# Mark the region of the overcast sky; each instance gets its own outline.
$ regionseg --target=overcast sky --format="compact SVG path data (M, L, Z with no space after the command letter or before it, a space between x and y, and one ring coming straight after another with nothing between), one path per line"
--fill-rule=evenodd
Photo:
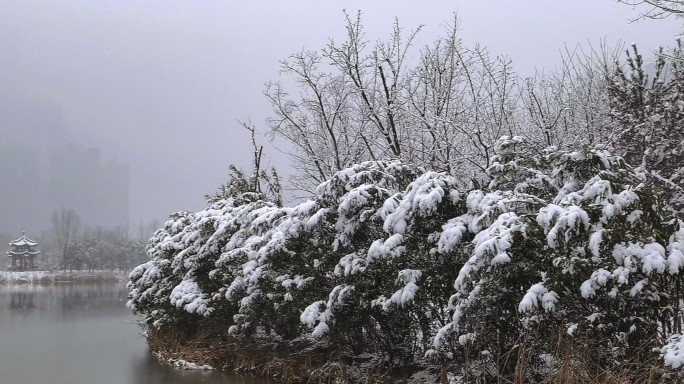
M63 1L1 0L0 5L0 142L31 138L45 145L72 142L101 149L105 157L115 157L131 166L131 221L163 219L172 211L201 209L204 196L226 179L228 163L247 167L251 160L247 133L237 125L236 119L250 119L265 132L263 122L269 111L262 94L265 82L278 79L279 60L302 48L315 49L323 47L329 37L340 39L344 32L343 8L351 12L361 9L369 40L388 36L395 15L408 30L425 24L417 45L427 44L442 32L456 10L461 18L461 35L467 45L482 44L494 54L504 54L512 58L517 72L526 75L557 64L561 47L591 43L598 46L602 38L611 46L620 40L638 43L644 52L674 41L681 28L681 21L674 19L630 23L640 12L611 0L570 0L352 1L291 0L253 1L207 1L73 0ZM273 162L286 174L286 160L272 148L266 148Z

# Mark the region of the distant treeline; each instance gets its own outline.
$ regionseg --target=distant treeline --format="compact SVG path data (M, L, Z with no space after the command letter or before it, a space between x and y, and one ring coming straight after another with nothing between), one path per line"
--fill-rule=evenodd
M138 264L145 262L148 258L145 247L151 231L145 230L142 225L136 239L131 239L126 228L121 227L110 229L82 227L80 218L73 210L63 209L52 214L51 227L47 233L42 233L37 237L27 233L29 237L38 242L36 249L41 252L34 261L36 270L61 270L65 271L84 270L114 270L129 271ZM0 240L6 249L10 249L8 243L19 236L0 233ZM3 257L0 261L0 268L7 270L11 264L9 258Z

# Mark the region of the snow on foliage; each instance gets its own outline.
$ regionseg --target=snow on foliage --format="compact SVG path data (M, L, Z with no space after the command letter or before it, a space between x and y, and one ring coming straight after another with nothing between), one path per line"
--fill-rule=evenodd
M671 235L669 243L667 247L669 254L667 260L668 272L673 275L678 274L681 268L684 267L684 222L680 221L678 222L679 230Z
M361 257L355 253L353 253L344 256L340 259L334 270L334 274L337 276L346 276L353 275L365 271L367 263L367 257Z
M314 328L311 334L314 337L322 337L329 329L329 325L333 319L333 310L337 307L343 305L345 300L354 288L353 286L340 285L335 287L329 295L327 302L321 301L314 302L305 308L300 317L302 323Z
M450 193L450 189L456 188L457 183L456 179L443 173L427 172L419 177L409 185L397 208L385 218L384 229L389 233L394 233L403 234L406 229L407 222L413 215L422 216L429 216L435 212L446 195L452 203L457 203L460 199L458 193Z
M382 304L382 308L386 311L393 305L403 306L413 301L416 294L419 288L416 284L417 280L422 276L422 272L420 270L406 269L398 272L398 276L397 281L405 285L401 289L395 292L389 299L379 301L375 301L378 305Z
M606 285L608 281L613 275L611 272L601 268L598 270L593 272L590 278L583 282L580 288L581 295L585 298L589 298L595 296L597 291L598 290ZM617 277L621 276L619 273Z
M468 233L469 222L473 219L471 215L463 215L449 220L442 228L437 245L437 250L442 253L447 253L453 251L458 246L459 246L464 238Z
M184 309L190 313L195 313L206 316L210 315L211 311L209 307L209 302L206 297L206 294L202 293L197 283L191 280L184 280L173 289L170 296L170 303L175 306Z
M572 205L564 208L554 204L549 204L547 207L543 208L537 216L537 221L547 234L547 241L550 247L554 248L558 246L562 241L566 243L575 235L582 230L587 230L589 226L589 221L588 214L578 206Z
M673 305L674 296L669 294L684 263L684 225L663 220L664 209L653 187L643 182L640 174L623 166L621 159L597 150L568 151L548 150L540 154L527 154L522 138L504 138L490 170L490 187L461 191L455 178L445 173L426 172L397 160L365 162L340 171L319 186L314 197L291 207L280 207L253 194L216 200L205 211L177 213L151 238L148 250L151 260L130 272L129 308L145 315L149 325L158 326L219 316L232 333L251 335L257 327L287 338L306 335L378 345L389 343L388 351L444 359L465 342L474 350L515 349L518 337L533 322L574 338L614 330L611 342L615 348L629 348L638 336L647 341L666 319L651 319L657 308ZM504 328L506 333L495 347L489 335L500 335ZM662 353L672 355L674 346ZM618 335L628 329L630 337ZM404 344L412 338L421 342ZM616 315L616 309L630 316Z
M544 286L543 283L537 283L531 287L524 296L518 307L518 311L522 313L529 312L540 307L540 306L546 311L555 311L555 304L558 300L558 294L552 291L548 291Z
M612 255L618 265L623 266L631 270L639 267L644 274L649 275L654 272L663 273L666 268L666 259L665 248L661 245L657 243L639 244L631 244L616 244L613 250Z
M373 242L368 250L368 254L367 258L368 262L372 262L375 259L381 258L398 257L405 251L405 247L401 246L403 239L403 235L397 233L384 240L377 240Z
M672 334L668 339L666 343L660 350L661 356L664 361L664 365L673 369L679 369L684 366L684 336L680 334Z
M454 286L457 292L464 290L467 282L473 279L473 275L483 267L494 266L507 263L511 261L508 251L514 242L514 236L519 235L524 236L525 232L525 225L518 216L511 212L505 212L500 215L491 225L475 235L473 242L473 251L472 255L459 271L458 276L455 281Z

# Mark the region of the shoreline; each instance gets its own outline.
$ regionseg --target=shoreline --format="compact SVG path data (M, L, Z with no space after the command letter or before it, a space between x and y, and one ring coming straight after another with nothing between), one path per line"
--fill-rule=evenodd
M94 271L0 271L0 285L40 284L45 285L60 283L108 283L125 282L128 276L128 272L120 271L107 271L98 270Z
M267 379L275 383L347 383L381 384L398 383L458 383L458 376L445 367L434 364L424 364L401 368L389 369L386 361L379 355L367 354L355 356L337 351L329 345L304 338L287 341L266 337L235 337L224 335L220 336L209 332L199 332L193 335L185 335L177 330L159 330L149 326L144 334L151 352L159 361L179 369L190 369L187 367L211 367L215 370L237 374L242 376Z

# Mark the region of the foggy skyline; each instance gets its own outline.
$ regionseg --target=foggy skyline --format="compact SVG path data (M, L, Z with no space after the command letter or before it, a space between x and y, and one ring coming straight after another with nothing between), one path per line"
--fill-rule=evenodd
M81 229L128 229L134 235L142 223L131 223L129 219L129 173L128 166L119 162L116 158L104 156L100 150L71 144L42 153L35 149L6 144L0 146L0 177L5 187L0 190L0 211L2 215L0 222L0 234L16 236L23 230L35 237L43 233L51 233L52 215L64 209L73 211L81 220Z
M564 45L573 48L578 44L599 46L603 38L610 48L620 40L637 43L648 61L659 44L672 44L682 25L678 19L631 21L640 11L611 0L555 1L435 1L426 3L345 1L333 3L313 1L239 3L235 2L123 1L112 2L79 0L62 2L7 0L0 5L0 145L28 146L45 153L71 142L89 148L100 148L103 158L116 158L130 167L130 222L133 227L140 221L165 220L170 213L181 210L197 210L204 206L203 197L227 179L229 163L248 168L251 160L249 135L236 121L250 119L261 133L268 131L264 119L271 114L262 93L266 82L279 79L279 61L296 51L321 49L330 38L342 40L344 32L343 8L352 13L360 8L370 41L389 36L395 15L407 31L425 25L415 44L418 48L433 41L451 21L453 11L461 18L461 36L468 47L479 43L495 55L509 55L518 74L530 77L536 68L550 70L557 64ZM287 159L261 137L271 163L287 176Z

